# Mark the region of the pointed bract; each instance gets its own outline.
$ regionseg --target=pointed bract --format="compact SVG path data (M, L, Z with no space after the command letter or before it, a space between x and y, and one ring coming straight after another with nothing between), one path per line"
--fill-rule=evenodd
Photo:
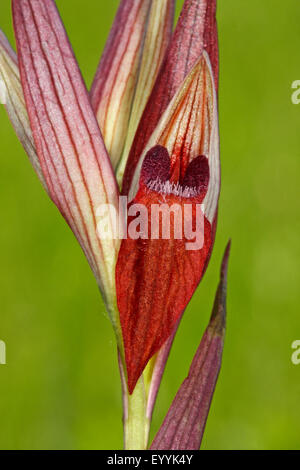
M230 246L230 242L226 249L221 270L221 279L217 291L211 319L202 339L200 345L192 362L188 376L181 386L151 446L151 450L198 450L200 447L210 406L221 365L225 330L227 270Z
M98 68L91 91L91 99L107 149L115 168L122 154L125 143L129 146L136 130L140 117L153 86L171 36L173 18L174 0L121 0L120 5Z
M13 0L13 15L22 85L36 149L42 172L52 199L63 215L79 241L87 257L106 300L114 289L114 267L117 248L115 239L100 242L97 232L98 217L97 210L100 205L109 203L118 209L118 191L112 168L102 138L97 122L90 104L89 97L54 2L50 0Z
M117 172L117 178L120 186L122 186L124 172L132 143L142 115L154 85L171 39L174 16L174 0L152 0L143 46L138 74L138 78L134 95L130 116L124 149L122 153L122 157L118 165Z

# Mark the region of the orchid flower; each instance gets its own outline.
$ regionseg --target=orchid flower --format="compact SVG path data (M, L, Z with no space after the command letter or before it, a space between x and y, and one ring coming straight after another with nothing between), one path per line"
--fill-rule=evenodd
M12 124L44 188L67 222L81 246L93 272L105 303L116 337L123 393L124 415L124 440L126 449L146 449L154 404L171 346L183 313L206 270L214 244L220 185L218 114L218 49L216 19L216 0L186 0L176 27L173 32L175 0L120 0L120 5L89 94L85 85L54 0L12 0L13 21L17 47L16 55L2 32L0 36L0 78L5 86L6 96L5 105ZM151 448L199 448L221 361L224 330L226 271L229 251L228 247L222 264L221 278L212 318L193 361L188 379L180 389ZM163 210L169 211L168 236L164 236ZM152 207L158 211L158 222L153 229ZM191 408L190 417L183 412L188 403ZM174 407L182 410L182 414L174 415ZM177 219L185 210L188 216Z

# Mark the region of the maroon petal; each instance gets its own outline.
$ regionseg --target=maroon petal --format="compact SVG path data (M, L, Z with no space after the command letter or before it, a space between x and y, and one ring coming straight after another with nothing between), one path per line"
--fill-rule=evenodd
M152 450L196 450L200 448L207 418L221 365L223 347L225 330L227 270L230 247L229 241L224 256L221 271L221 278L217 291L211 319L202 339L200 345L192 362L188 376L181 386L151 446Z

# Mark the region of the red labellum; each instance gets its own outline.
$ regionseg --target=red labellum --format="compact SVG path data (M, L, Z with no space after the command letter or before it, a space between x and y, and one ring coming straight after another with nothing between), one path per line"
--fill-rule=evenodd
M175 182L170 180L172 169L171 161L167 149L161 146L155 146L146 154L141 171L140 186L135 198L128 206L128 237L122 241L116 269L117 298L125 350L129 393L133 392L136 382L150 359L162 346L172 333L176 324L200 281L211 244L211 225L204 215L201 204L205 196L209 180L209 168L206 156L197 156L188 166L182 181Z

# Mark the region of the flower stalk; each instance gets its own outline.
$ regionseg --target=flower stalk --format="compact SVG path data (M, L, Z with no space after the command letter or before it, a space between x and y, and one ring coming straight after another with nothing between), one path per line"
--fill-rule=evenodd
M143 450L147 449L148 445L151 420L151 415L149 416L148 408L149 394L149 382L150 384L153 371L151 363L148 365L138 381L132 394L129 393L123 360L119 352L119 366L122 386L123 404L123 418L124 440L124 450Z

